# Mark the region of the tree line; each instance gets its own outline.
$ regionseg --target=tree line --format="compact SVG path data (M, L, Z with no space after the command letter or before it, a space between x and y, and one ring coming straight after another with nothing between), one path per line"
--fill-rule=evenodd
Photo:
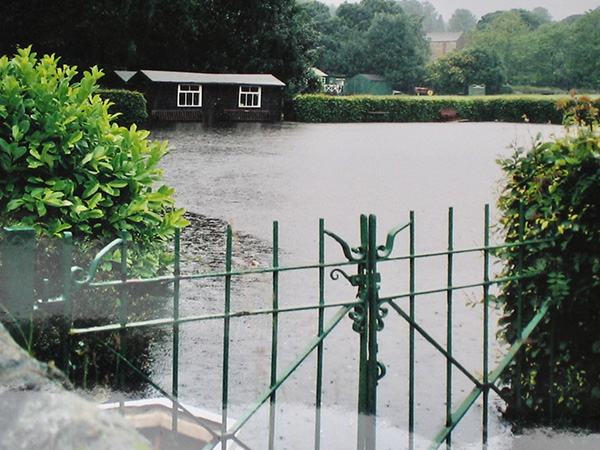
M312 65L311 53L313 45L311 35L295 0L96 0L92 1L70 0L1 0L0 5L0 54L13 55L17 48L31 45L38 54L57 54L65 64L76 65L83 69L96 65L105 71L119 69L136 70L143 69L208 72L271 73L284 81L295 91L306 89L309 70Z
M486 84L489 93L502 92L508 86L525 85L559 88L600 89L600 9L555 23L546 9L499 11L485 15L479 21L469 10L457 9L447 24L430 2L413 0L362 0L358 3L344 3L336 8L317 1L284 0L98 0L89 3L78 0L3 0L0 4L0 54L13 55L17 48L32 45L35 52L59 55L65 64L76 65L83 69L96 65L106 71L147 69L210 72L271 73L286 83L289 95L317 89L317 81L310 69L317 67L328 73L350 76L359 73L375 73L387 77L397 89L407 92L424 83L440 93L464 93L468 84ZM466 48L432 62L427 32L460 31L465 33Z
M542 20L527 11L515 10L488 14L479 21L476 28L467 35L467 49L483 49L497 54L502 62L508 85L525 85L555 87L566 89L580 88L589 89L600 89L600 8L585 14L568 18L560 22L553 22L548 19Z
M437 92L451 94L465 94L469 84L485 84L489 93L509 92L512 86L534 86L558 89L600 89L600 9L555 22L545 8L536 8L531 11L520 9L493 12L485 15L479 20L468 10L457 9L447 24L430 3L413 0L363 0L359 3L344 3L334 10L317 1L301 3L309 19L311 28L316 31L316 64L324 72L351 75L363 72L379 73L396 84L396 88L407 92L422 82ZM455 30L464 33L465 48L434 61L430 57L427 33Z

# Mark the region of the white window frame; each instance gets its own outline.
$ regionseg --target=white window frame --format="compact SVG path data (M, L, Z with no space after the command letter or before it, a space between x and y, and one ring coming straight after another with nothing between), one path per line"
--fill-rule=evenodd
M239 100L238 104L240 108L261 108L262 98L262 87L258 86L239 86Z
M177 107L202 107L202 85L192 84L178 84L177 101Z

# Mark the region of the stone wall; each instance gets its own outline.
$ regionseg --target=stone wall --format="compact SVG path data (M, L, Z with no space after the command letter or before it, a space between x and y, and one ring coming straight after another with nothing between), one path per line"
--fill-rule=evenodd
M142 436L115 411L100 411L96 405L82 398L69 390L68 383L62 374L53 367L33 359L20 347L15 343L7 331L0 324L0 432L2 448L31 450L36 449L59 450L84 449L95 450L134 449L139 450L152 448L147 440Z

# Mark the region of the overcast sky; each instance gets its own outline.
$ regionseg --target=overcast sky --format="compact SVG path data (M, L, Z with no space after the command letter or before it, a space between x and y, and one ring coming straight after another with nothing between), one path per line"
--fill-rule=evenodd
M573 14L581 14L587 11L592 10L600 6L600 0L429 0L443 17L446 22L450 19L454 11L459 8L467 9L477 16L478 18L487 13L499 10L507 10L515 8L519 8L531 10L537 7L543 7L547 9L555 20L561 20ZM346 0L320 0L322 3L339 5ZM361 0L347 0L350 3L357 3Z

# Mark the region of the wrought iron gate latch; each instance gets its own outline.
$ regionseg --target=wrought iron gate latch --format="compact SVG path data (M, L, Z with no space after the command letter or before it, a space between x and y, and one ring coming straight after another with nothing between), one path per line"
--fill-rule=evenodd
M348 314L353 321L353 330L364 335L367 330L369 317L371 317L371 325L377 331L381 331L384 327L383 319L387 314L387 309L382 306L378 294L381 275L377 270L377 263L388 259L393 250L395 238L399 233L410 226L410 222L404 225L392 229L387 235L385 245L376 245L376 219L375 215L366 216L361 214L361 246L352 248L347 242L333 232L324 229L324 233L333 238L341 247L344 255L348 261L356 263L358 267L358 274L348 275L344 270L337 268L331 271L330 276L333 280L337 280L341 274L352 286L358 287L357 297L361 300L360 304L354 307L353 311ZM385 375L385 366L378 361L379 371L378 380Z
M393 251L395 237L402 231L410 226L410 222L404 225L392 229L388 234L386 240L386 244L373 247L368 241L369 232L375 235L376 229L375 230L376 219L374 215L370 215L368 221L366 215L361 215L361 234L363 242L361 246L351 248L347 242L333 232L326 230L323 231L341 245L344 256L350 261L357 263L359 267L359 273L354 275L348 275L343 269L335 269L330 273L330 277L334 280L338 279L341 274L351 285L360 288L366 284L367 276L367 262L369 252L374 252L374 262L386 260ZM377 284L376 288L379 289L378 285L381 281L381 274L375 271L374 266L371 280Z

